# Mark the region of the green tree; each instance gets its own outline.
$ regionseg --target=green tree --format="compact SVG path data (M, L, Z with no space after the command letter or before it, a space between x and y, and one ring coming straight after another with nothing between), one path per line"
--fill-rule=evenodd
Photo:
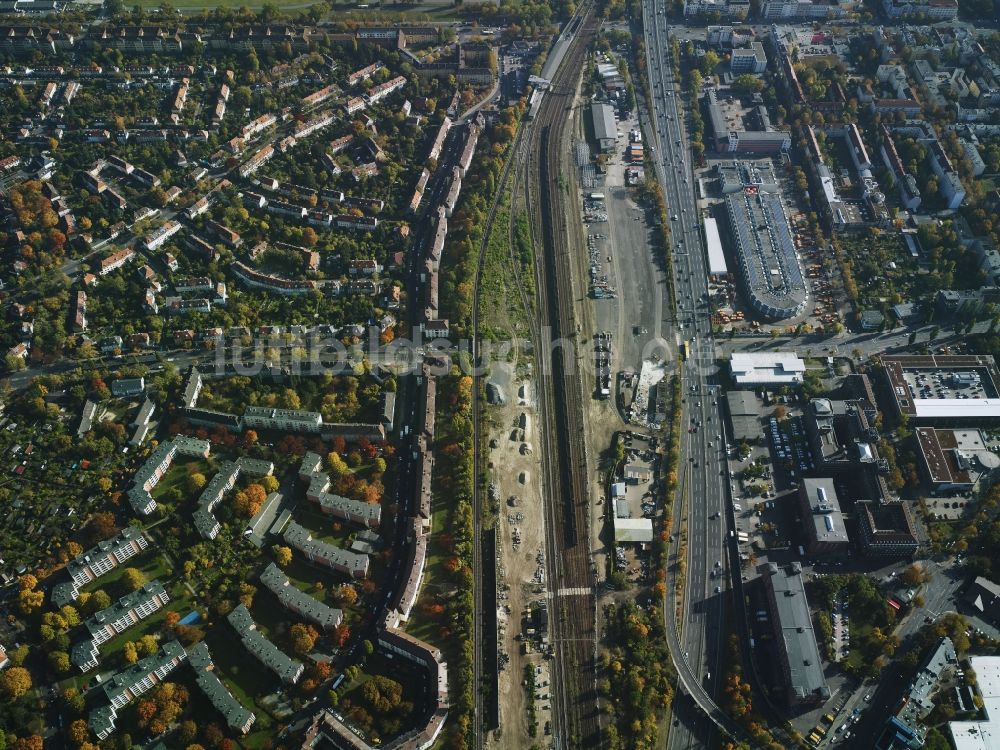
M65 674L69 672L71 668L71 664L69 656L66 652L60 651L50 651L47 656L50 667L59 674Z
M290 548L286 546L275 545L272 548L276 563L281 567L286 567L292 562L292 552Z
M142 587L146 581L144 574L139 570L133 567L129 567L124 570L122 576L122 582L127 591L132 592L136 591Z
M10 667L0 673L0 690L10 698L18 698L26 694L32 687L32 679L30 674L24 667Z

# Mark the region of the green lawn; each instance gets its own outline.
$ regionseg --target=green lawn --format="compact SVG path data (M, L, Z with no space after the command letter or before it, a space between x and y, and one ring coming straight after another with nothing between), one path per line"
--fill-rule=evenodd
M328 597L328 592L346 581L345 577L337 574L333 574L321 567L310 564L301 557L293 552L293 559L290 565L283 568L283 572L287 575L292 585L307 593L314 598L330 606L334 606ZM363 613L363 599L364 595L358 586L359 597L357 603L353 606L342 610L343 614L343 622L350 627L356 623ZM322 582L324 590L319 590L313 584L317 582Z
M355 682L350 684L340 701L340 707L344 706L345 700L360 706L368 706L362 695L361 687L375 676L385 676L399 683L402 687L402 700L419 705L420 697L426 686L426 675L419 669L402 659L389 659L377 651L365 661L363 671ZM412 715L393 716L404 730L412 725ZM371 711L376 722L375 727L387 727L382 721L386 718ZM381 736L379 731L372 732L383 742L399 733L389 731L386 736ZM368 733L373 731L373 727L358 727Z
M190 600L186 597L174 598L177 588L187 593L183 587L175 587L170 593L171 601L164 607L145 619L103 644L99 649L102 669L122 669L126 666L122 651L127 641L136 641L145 635L158 633L162 627L168 613L176 612L183 618L192 608Z
M195 499L199 493L189 492L186 488L186 479L192 473L200 471L209 481L214 472L207 459L189 459L174 462L153 489L151 493L154 499L161 500L171 490L176 487L183 493L186 499Z
M142 572L148 582L157 578L164 579L170 574L161 551L148 547L143 553L126 561L124 565L120 565L113 569L109 574L89 583L80 590L91 593L101 588L114 600L128 592L122 590L121 580L127 568L135 568Z
M442 508L432 513L432 533L429 541L424 573L420 595L411 613L411 617L405 627L407 633L439 648L448 663L457 663L460 643L455 638L442 639L439 631L445 620L433 620L422 613L424 604L437 601L440 594L445 593L444 585L450 587L447 581L449 574L443 567L448 556L439 541L444 532L447 510Z
M268 695L280 686L280 681L274 674L262 666L244 647L223 617L208 628L205 641L209 648L219 677L237 700L255 713L257 718L250 736L261 735L255 742L245 741L249 746L259 746L265 737L273 735L269 730L274 724L274 720L257 702L258 698Z

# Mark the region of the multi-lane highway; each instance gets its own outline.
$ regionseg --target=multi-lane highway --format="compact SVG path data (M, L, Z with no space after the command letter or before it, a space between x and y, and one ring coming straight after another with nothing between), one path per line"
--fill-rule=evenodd
M672 551L686 553L687 579L679 627L679 646L684 652L673 655L683 676L698 683L687 687L694 692L702 688L711 697L722 679L724 639L723 628L727 559L724 546L726 529L726 477L725 447L721 427L707 290L707 270L700 229L701 220L693 191L693 164L683 113L681 81L675 81L670 32L666 13L669 7L665 0L644 0L643 12L649 79L654 110L645 126L652 145L656 176L664 190L670 224L677 304L678 338L690 341L691 355L683 365L684 396L679 497L687 515L686 547L681 546L679 534ZM683 702L677 707L678 724L670 729L669 748L711 747L717 744L715 725L699 710L686 710ZM666 607L666 617L673 617L673 606Z

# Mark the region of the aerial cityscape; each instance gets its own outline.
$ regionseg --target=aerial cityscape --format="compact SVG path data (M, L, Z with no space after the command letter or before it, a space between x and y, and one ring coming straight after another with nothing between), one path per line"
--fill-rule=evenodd
M418 3L0 0L0 457L0 750L646 750L844 748L863 750L1000 750L1000 108L1000 6L983 0L424 0Z

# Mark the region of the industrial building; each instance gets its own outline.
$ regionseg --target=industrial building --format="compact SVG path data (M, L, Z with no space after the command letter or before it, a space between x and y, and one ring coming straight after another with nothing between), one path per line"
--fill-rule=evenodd
M729 273L716 218L708 217L704 219L704 226L709 268L709 275L712 280L719 281L729 278Z
M796 562L784 568L769 562L759 567L767 601L769 621L779 662L778 667L787 703L791 706L799 706L824 703L832 694L826 682L805 590L801 566Z
M741 192L726 195L725 202L732 238L739 263L741 280L746 300L758 314L770 320L781 320L797 316L805 310L809 294L780 197L774 193L763 192L753 187L747 187Z
M731 426L731 433L735 442L753 442L759 439L761 435L761 405L759 397L752 391L746 390L730 390L726 393L726 397Z
M593 125L595 139L601 151L610 151L614 149L617 139L617 126L613 108L608 104L601 102L593 102L591 106L591 117Z

